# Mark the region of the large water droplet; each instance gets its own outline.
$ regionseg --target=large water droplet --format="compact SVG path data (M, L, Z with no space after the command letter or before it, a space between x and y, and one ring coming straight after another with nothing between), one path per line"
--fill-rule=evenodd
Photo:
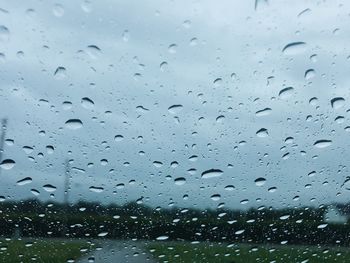
M66 68L62 67L58 67L55 71L54 74L54 78L58 80L61 80L65 78L66 76Z
M344 106L345 102L345 99L341 97L336 97L332 99L331 100L331 105L333 109L338 109Z
M83 97L81 100L81 103L82 107L87 108L85 109L90 109L94 108L94 103L92 99L91 101L91 99L87 97Z
M256 116L259 117L266 116L271 114L272 110L271 108L265 108L256 112Z
M213 201L219 201L221 197L221 195L219 194L215 194L210 197Z
M66 122L65 124L66 128L73 130L75 130L81 128L83 125L82 121L78 119L71 119L67 121Z
M256 134L257 136L261 138L264 138L269 136L268 130L266 128L262 128L260 129L256 132Z
M124 139L123 135L116 135L114 138L114 139L116 142L120 142L120 141L124 140Z
M32 153L34 149L32 148L34 147L27 146L23 146L22 148L26 154L28 154Z
M177 105L173 105L168 108L169 113L174 114L176 114L180 112L183 108L183 106L179 104L175 104Z
M304 78L306 79L304 80L309 80L315 77L316 73L314 69L308 69L305 73Z
M175 179L174 182L175 184L181 186L179 185L184 185L186 183L186 179L183 177L179 177Z
M306 46L307 47L305 42L293 42L288 44L283 48L282 52L286 55L295 55L304 52L306 50Z
M266 179L262 177L260 177L256 179L255 182L256 186L262 186L266 183Z
M220 177L223 173L223 171L219 169L211 169L204 171L201 175L201 176L203 179L207 179L211 178Z
M159 161L154 161L153 164L155 167L159 168L163 166L163 163Z
M328 147L332 145L332 141L331 140L327 140L323 139L321 140L317 140L314 144L315 147L318 148L324 148Z
M11 159L7 159L3 160L0 164L0 167L3 169L8 170L12 169L15 165L15 161Z
M96 193L100 193L104 191L104 188L103 187L91 186L90 185L89 190Z
M50 184L45 184L44 186L43 184L43 189L48 192L53 192L57 190L57 187L54 186Z
M26 177L22 179L17 181L17 183L16 181L17 185L22 186L28 184L30 184L32 182L32 178L30 177Z
M101 50L98 46L94 45L89 45L86 50L87 50L87 54L88 54L90 58L95 59L97 59L100 54L101 54Z
M169 236L162 235L164 236L160 236L156 238L156 240L161 241L167 240L169 237Z
M289 99L292 95L294 91L294 88L292 87L288 87L286 88L282 88L284 89L280 90L279 95L280 98L284 100L285 100Z

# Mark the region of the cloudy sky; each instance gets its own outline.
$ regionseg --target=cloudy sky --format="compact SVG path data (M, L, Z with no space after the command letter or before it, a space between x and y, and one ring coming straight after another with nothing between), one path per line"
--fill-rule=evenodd
M121 203L138 199L153 206L214 207L223 202L228 207L242 208L272 205L276 207L310 205L349 201L350 187L348 163L350 159L349 79L350 59L349 37L350 7L346 1L220 1L116 1L109 0L89 1L14 1L2 1L0 8L0 118L8 118L3 160L13 160L15 164L2 163L0 195L7 199L21 199L32 197L62 201L64 192L65 162L69 159L70 175L70 202L82 199ZM56 188L42 187L49 184Z

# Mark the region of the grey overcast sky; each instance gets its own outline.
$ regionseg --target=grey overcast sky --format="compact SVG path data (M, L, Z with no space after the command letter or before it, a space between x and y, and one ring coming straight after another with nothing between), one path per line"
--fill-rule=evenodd
M16 165L2 164L0 195L8 199L22 199L36 196L42 200L62 201L64 190L64 161L70 159L71 175L70 202L80 199L118 203L139 199L153 206L214 207L223 202L227 207L242 208L265 205L284 206L314 205L349 201L349 126L350 17L350 3L346 1L231 1L114 1L110 0L88 1L26 1L14 0L0 2L0 117L8 117L8 123L3 158L14 160ZM50 193L42 187L49 184L57 188ZM210 169L221 170L214 173L201 174ZM16 183L28 176L32 180Z

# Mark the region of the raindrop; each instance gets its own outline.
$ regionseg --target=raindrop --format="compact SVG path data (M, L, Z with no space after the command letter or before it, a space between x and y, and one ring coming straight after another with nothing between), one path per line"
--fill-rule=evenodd
M101 54L101 50L98 46L94 45L89 45L86 50L87 50L87 54L88 54L90 58L95 59L97 59L100 54Z
M58 80L61 80L65 78L66 76L66 68L60 66L60 67L57 68L54 73L54 78Z
M32 148L34 147L27 146L23 146L22 148L25 153L28 154L32 153L34 149Z
M9 40L10 36L10 34L9 30L6 26L0 25L0 42L5 42Z
M218 87L222 85L222 81L223 82L221 78L216 78L218 79L215 79L213 83L214 85L214 87Z
M286 55L295 55L304 52L306 49L306 43L304 42L293 42L288 44L283 48L282 52Z
M305 72L304 76L305 80L309 80L315 77L316 73L314 69L309 69Z
M98 237L104 237L108 235L108 232L102 232L98 234Z
M39 191L35 189L32 189L30 190L32 194L36 196L40 195L40 192Z
M285 216L281 216L280 219L281 220L286 220L291 216L289 215L283 215Z
M163 61L160 65L160 69L162 72L166 71L168 64L167 62Z
M159 161L154 161L153 164L155 167L159 168L163 166L163 163Z
M30 177L26 177L22 179L17 181L17 183L16 181L17 185L22 186L28 184L30 184L32 182L32 178Z
M12 169L15 165L15 161L11 159L7 159L3 160L0 164L0 167L3 169L8 170Z
M220 177L223 173L223 171L219 169L211 169L204 171L201 175L201 176L203 179L207 179L211 178Z
M219 194L215 194L210 197L211 199L211 200L215 201L219 201L221 197L221 195Z
M281 91L280 89L279 96L282 100L286 100L290 98L292 95L294 91L294 88L292 87L286 87L288 88L283 88Z
M156 238L156 240L161 241L167 240L169 237L169 236L162 235L164 236L160 236Z
M75 130L81 128L82 128L83 124L81 120L77 119L71 119L65 122L66 129L67 128L73 130Z
M327 224L321 224L316 227L319 229L323 229L327 227L329 225Z
M62 108L65 110L68 110L72 108L72 102L68 101L64 101L62 104Z
M186 183L186 179L183 177L179 177L174 180L175 185L179 185L180 186L185 184Z
M172 114L178 114L183 108L184 107L180 104L176 104L174 105L173 105L168 108L168 112Z
M120 141L124 140L124 139L123 135L116 135L114 138L114 139L116 142L120 142Z
M331 140L326 140L322 139L324 140L317 140L314 144L315 147L318 148L325 148L329 146L331 146L332 142Z
M48 192L53 192L57 190L57 187L54 186L50 184L45 184L44 186L43 184L43 189Z
M268 130L266 128L263 128L259 129L256 133L257 137L264 138L269 136Z
M168 48L168 52L174 54L176 53L177 45L175 44L171 44Z
M224 121L225 117L224 115L221 115L216 118L216 122L221 123Z
M264 185L266 183L266 179L262 177L257 178L255 181L254 181L257 187L258 185L259 187Z
M265 108L256 112L256 116L259 117L266 116L271 114L272 110L271 108Z
M236 188L232 185L227 185L227 187L226 185L224 189L227 191L232 191Z
M90 185L89 190L96 193L100 193L104 191L104 188L102 187L91 186Z
M331 105L333 109L338 109L344 106L345 102L345 99L341 97L336 97L332 99L331 100Z
M46 148L48 154L53 154L54 152L54 147L51 145L47 145Z
M87 108L85 109L90 109L94 108L94 104L93 100L89 99L91 98L85 97L81 99L81 103L82 107Z

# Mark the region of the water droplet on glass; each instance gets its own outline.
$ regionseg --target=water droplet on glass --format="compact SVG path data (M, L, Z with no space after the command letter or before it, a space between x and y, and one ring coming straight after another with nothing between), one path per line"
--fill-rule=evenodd
M168 48L168 52L174 54L176 53L177 45L175 44L171 44Z
M219 201L221 197L221 195L219 194L215 194L210 197L211 199L211 200L215 201Z
M184 107L180 104L176 104L174 105L173 105L168 108L168 112L172 114L178 114L183 108Z
M48 192L53 192L57 190L57 187L54 186L50 184L45 184L44 186L43 184L43 189Z
M299 54L305 51L307 46L305 42L293 42L288 44L283 48L282 52L286 55L294 55Z
M332 141L331 140L327 140L323 139L321 140L317 140L314 144L315 147L318 148L324 148L328 147L332 145Z
M265 108L256 112L256 116L259 117L266 116L271 114L272 110L271 108Z
M101 50L98 46L94 45L89 45L88 47L87 45L86 52L91 59L97 59L101 54Z
M116 135L114 138L114 139L116 142L120 142L120 141L124 140L124 139L123 135Z
M201 176L203 179L207 179L211 178L220 177L223 173L223 171L219 169L209 169L211 170L207 170L202 173Z
M22 179L17 181L17 183L16 181L17 185L22 186L28 184L30 184L32 182L32 178L30 177L26 177Z
M174 182L175 184L180 186L185 184L186 183L186 179L183 177L179 177L175 179Z
M163 166L163 163L159 161L154 161L153 164L155 167L159 168Z
M5 26L4 25L0 25L0 42L4 42L8 41L10 37L10 33L9 29Z
M292 87L286 87L288 88L283 88L281 91L280 89L279 96L282 100L286 100L290 98L294 92L294 88Z
M314 69L309 69L305 72L304 76L305 80L309 80L315 77L316 73Z
M91 186L90 185L89 189L91 192L100 193L104 191L104 188L103 187Z
M6 159L4 160L0 163L0 167L3 169L8 170L12 169L15 165L16 164L14 160L10 159Z
M259 129L256 133L257 137L264 138L269 136L268 130L266 128L263 128Z
M257 187L258 186L262 186L266 183L266 179L262 177L257 178L255 181L254 181Z
M27 146L23 146L22 148L25 153L28 154L32 153L34 149L32 148L34 147Z
M160 236L156 238L156 240L161 241L167 240L169 237L169 236L162 235L164 236Z
M55 71L54 74L54 78L58 80L61 80L65 78L66 76L66 68L62 67L58 67Z
M321 224L316 227L319 229L323 229L327 227L329 225L327 224Z
M338 109L344 106L345 102L345 99L341 97L336 97L332 99L331 100L331 105L333 109Z
M91 99L87 97L83 97L81 100L81 103L82 107L87 108L85 109L90 109L94 108L94 103L92 99L91 101Z
M67 128L73 130L75 130L81 128L82 128L83 124L81 120L77 119L71 119L65 122L66 129Z

